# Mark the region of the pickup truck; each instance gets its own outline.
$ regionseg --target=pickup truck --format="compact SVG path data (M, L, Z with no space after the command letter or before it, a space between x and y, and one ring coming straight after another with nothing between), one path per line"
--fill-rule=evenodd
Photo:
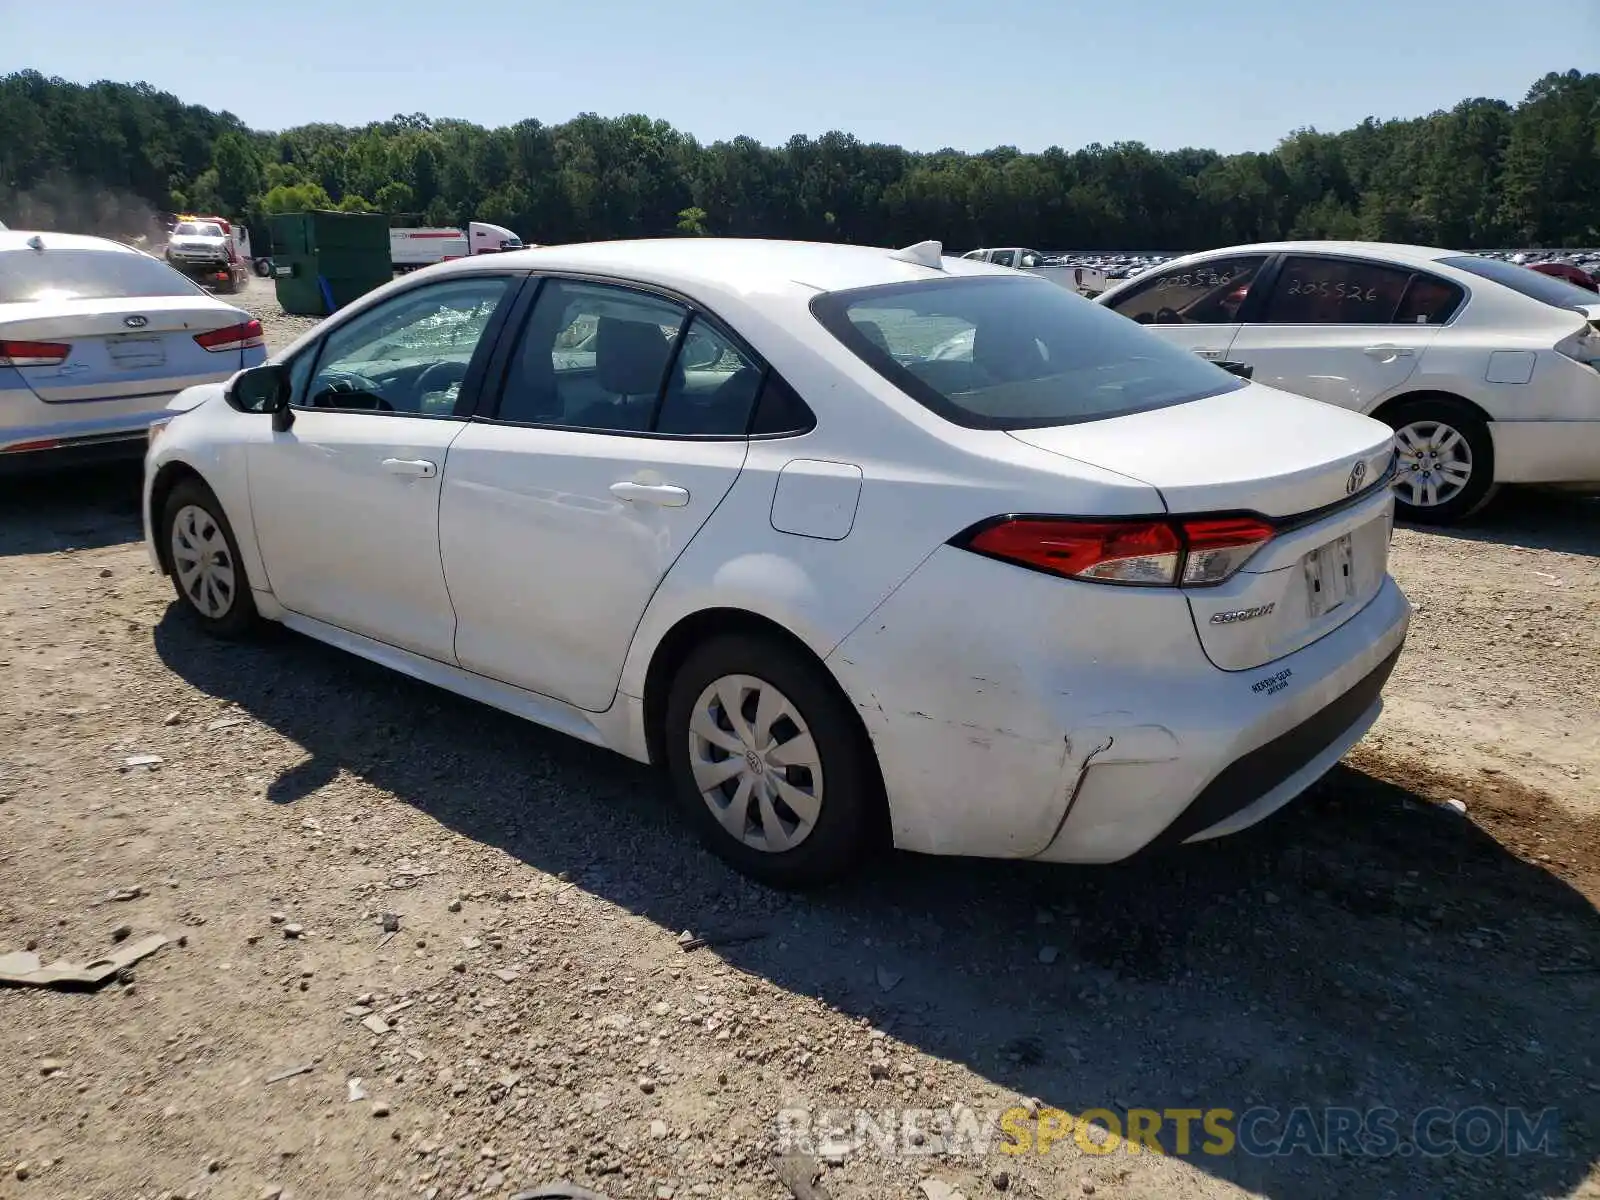
M1038 274L1091 299L1107 289L1106 273L1095 268L1065 264L1036 250L1021 247L978 248L961 256L966 259L979 260Z
M195 281L225 293L236 293L244 284L250 272L251 253L248 230L219 216L181 214L172 230L163 256L168 264Z

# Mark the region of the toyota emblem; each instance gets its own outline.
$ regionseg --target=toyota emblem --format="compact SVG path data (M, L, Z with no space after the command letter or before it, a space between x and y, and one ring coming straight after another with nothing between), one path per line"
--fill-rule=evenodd
M1360 489L1366 477L1367 467L1365 461L1357 461L1352 467L1346 483L1345 490L1348 495L1352 495Z
M123 322L126 327L133 328L142 328L148 325L148 318L142 315L129 315L124 318Z

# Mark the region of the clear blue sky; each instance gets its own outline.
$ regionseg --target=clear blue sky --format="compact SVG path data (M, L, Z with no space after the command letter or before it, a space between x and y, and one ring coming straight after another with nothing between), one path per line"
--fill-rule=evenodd
M0 73L27 67L75 80L145 80L190 102L232 111L255 128L276 129L317 120L355 124L416 111L498 125L530 116L555 123L581 112L646 113L708 141L747 134L767 143L835 128L917 149L1064 146L1137 139L1157 148L1267 149L1294 127L1344 128L1367 116L1416 116L1476 95L1519 100L1533 81L1549 70L1600 69L1600 0L788 0L704 0L686 5L665 0L284 0L152 5L113 0L0 0Z

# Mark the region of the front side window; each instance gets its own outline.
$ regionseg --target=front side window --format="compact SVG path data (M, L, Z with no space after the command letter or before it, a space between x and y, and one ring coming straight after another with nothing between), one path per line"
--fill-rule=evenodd
M1110 304L1113 310L1142 324L1237 324L1239 312L1257 276L1267 260L1264 255L1214 259L1165 271L1147 280Z
M945 419L967 427L1004 429L1073 424L1165 407L1245 387L1245 382L1053 283L1035 279L977 276L827 293L812 301L812 312L835 337L897 387Z
M43 251L25 249L0 252L0 303L170 296L192 296L204 294L202 289L163 262L134 251L48 248Z
M296 398L297 407L445 417L454 414L460 388L489 323L516 280L505 276L478 276L430 285L402 293L365 312L328 334L308 385Z
M1363 260L1290 255L1285 260L1259 320L1272 324L1388 324L1397 311L1412 277L1412 271Z

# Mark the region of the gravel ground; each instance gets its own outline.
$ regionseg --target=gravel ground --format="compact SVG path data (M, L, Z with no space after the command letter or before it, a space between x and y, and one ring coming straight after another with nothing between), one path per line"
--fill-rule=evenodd
M285 633L236 647L193 632L138 546L136 471L105 471L0 490L0 756L0 953L35 944L43 958L93 959L124 929L176 939L98 992L0 991L0 1197L501 1197L563 1175L619 1197L790 1197L773 1157L780 1112L991 1113L1014 1105L1125 1120L1130 1109L1276 1109L1269 1137L1296 1106L1394 1110L1400 1148L1391 1154L1139 1154L1097 1132L1069 1132L1046 1153L942 1153L930 1114L889 1153L871 1139L848 1153L823 1138L799 1165L837 1199L966 1195L1169 1197L1600 1196L1600 702L1600 524L1593 501L1514 496L1471 532L1396 534L1393 569L1420 609L1380 727L1313 792L1264 828L1139 865L1089 869L892 857L856 883L803 899L748 884L699 850L642 768ZM1427 1156L1409 1144L1418 1113L1558 1109L1550 1153ZM278 345L307 324L275 314L261 284L249 293Z

